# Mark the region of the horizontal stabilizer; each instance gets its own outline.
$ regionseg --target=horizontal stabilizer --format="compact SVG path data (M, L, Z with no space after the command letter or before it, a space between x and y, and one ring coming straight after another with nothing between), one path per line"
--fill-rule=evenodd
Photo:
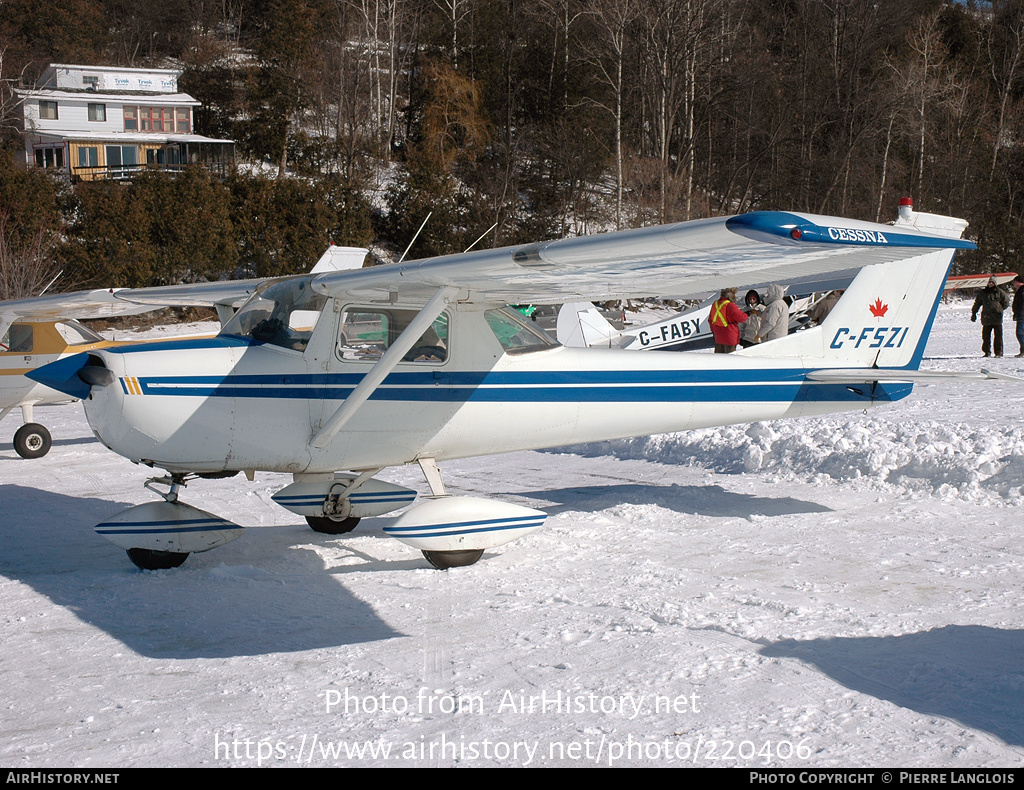
M868 383L882 381L894 381L923 382L941 380L1004 380L1024 383L1024 378L983 369L979 372L904 370L882 369L826 369L814 371L807 374L806 379L813 381L835 383Z

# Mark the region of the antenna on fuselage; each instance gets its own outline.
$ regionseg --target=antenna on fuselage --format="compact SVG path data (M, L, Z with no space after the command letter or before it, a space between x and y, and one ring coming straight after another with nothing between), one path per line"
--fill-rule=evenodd
M39 295L40 296L44 295L49 288L62 276L64 270L61 270L42 290Z
M428 212L427 216L403 253L398 262L401 263L404 259L420 234L433 212Z
M464 253L470 251L477 244L489 233L496 228L498 223L496 222L489 228L468 247L464 251Z

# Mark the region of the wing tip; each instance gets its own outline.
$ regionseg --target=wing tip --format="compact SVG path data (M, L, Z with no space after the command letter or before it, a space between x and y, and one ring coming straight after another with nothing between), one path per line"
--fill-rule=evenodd
M977 249L977 244L968 240L917 233L908 233L893 229L889 226L852 227L842 224L841 218L819 218L829 220L834 219L837 224L819 224L801 215L779 211L756 211L729 218L726 222L727 229L752 240L792 246L817 245L856 247L901 247L925 250L942 249L955 249L970 250Z

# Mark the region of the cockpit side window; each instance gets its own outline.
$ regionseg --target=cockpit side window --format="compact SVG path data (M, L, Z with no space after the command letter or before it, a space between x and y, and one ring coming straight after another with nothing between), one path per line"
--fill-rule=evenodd
M33 346L33 326L30 324L11 324L0 340L0 352L21 353L26 354L32 352Z
M343 313L337 348L337 354L340 359L358 361L377 361L397 339L417 314L417 310L349 307ZM443 312L423 334L409 352L403 358L404 362L432 363L437 364L445 362L448 356L448 316Z
M485 311L484 316L491 330L507 354L520 354L553 348L559 345L557 341L541 328L522 319L522 314L517 311L503 308Z
M263 343L299 351L305 350L327 298L313 291L310 277L285 279L267 284L258 290L223 328L221 334L248 338Z

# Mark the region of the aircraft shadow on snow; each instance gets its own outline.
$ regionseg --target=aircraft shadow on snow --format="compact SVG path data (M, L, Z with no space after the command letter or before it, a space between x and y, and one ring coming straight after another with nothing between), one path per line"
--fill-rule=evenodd
M950 625L922 632L884 637L833 638L802 641L788 640L765 646L760 651L764 656L794 658L812 665L848 688L926 715L948 718L969 727L987 732L1014 746L1024 746L1024 632L974 625Z
M297 547L297 537L306 544L329 536L317 536L303 526L253 529L240 539L210 553L191 556L186 566L167 572L143 573L134 567L123 552L94 533L93 526L131 503L69 496L16 485L1 485L0 501L4 516L0 530L0 574L23 583L143 655L160 658L230 657L296 651L377 641L402 636L381 619L370 606L351 595L329 571L316 551ZM273 571L258 566L268 557L274 557Z
M550 515L571 511L593 512L623 504L654 505L679 513L706 516L748 518L753 515L777 516L801 513L831 512L830 508L817 503L786 497L765 497L729 491L719 485L667 485L624 483L611 485L577 486L556 489L516 492L516 496L558 503L554 506L541 506Z

